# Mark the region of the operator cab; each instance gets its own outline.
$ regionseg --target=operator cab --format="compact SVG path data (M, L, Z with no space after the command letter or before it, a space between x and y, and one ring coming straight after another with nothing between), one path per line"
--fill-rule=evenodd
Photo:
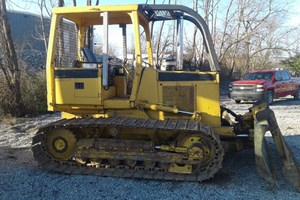
M55 80L48 88L48 106L50 110L66 111L71 113L84 112L107 114L110 109L137 109L146 105L161 105L169 107L178 107L186 118L190 118L196 110L203 113L203 120L213 124L220 124L219 85L219 78L218 73L219 67L208 28L203 19L192 10L186 7L175 5L129 5L125 7L119 6L96 6L83 7L70 11L66 9L58 8L54 9L53 19L55 26L51 26L50 36L54 42L50 47L47 63L51 72L48 78ZM191 33L190 29L195 30L194 34L198 37L192 45L191 52L185 52L183 46L191 44L184 36ZM163 119L175 117L170 113L165 112L162 114L157 111L149 111L146 117ZM172 61L168 62L168 57L173 57ZM117 43L122 45L117 47L113 45ZM130 61L130 54L133 55Z

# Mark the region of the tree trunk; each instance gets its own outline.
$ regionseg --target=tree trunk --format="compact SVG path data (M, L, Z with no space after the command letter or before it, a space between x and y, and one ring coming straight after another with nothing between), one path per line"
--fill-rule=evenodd
M45 4L45 0L42 0L39 6L40 8L40 17L42 33L42 37L44 44L45 52L47 56L48 45L47 47L48 42L45 29L45 24L43 11Z
M231 57L230 69L229 78L231 79L233 78L233 74L236 66L236 62L235 61L237 57L238 48L239 44L237 41L234 46L233 53ZM240 30L243 16L244 10L244 9L243 5L239 5L239 14L237 27L236 38L236 39L234 40L239 41L240 34Z
M13 42L10 28L7 16L6 5L6 0L0 0L0 27L2 27L0 31L0 43L2 48L3 54L2 59L0 63L0 67L3 72L5 76L8 88L12 95L7 98L11 98L10 102L11 114L14 116L20 116L24 113L23 106L20 84L21 73L18 64L17 60L17 56Z

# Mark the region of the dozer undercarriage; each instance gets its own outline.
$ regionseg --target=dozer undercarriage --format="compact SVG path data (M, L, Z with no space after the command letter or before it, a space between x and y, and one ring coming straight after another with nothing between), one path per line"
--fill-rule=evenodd
M265 149L264 135L266 131L270 130L274 138L281 157L284 161L284 173L294 186L300 190L298 166L291 152L282 137L273 113L266 104L256 105L243 115L239 115L220 105L219 82L219 67L208 28L202 17L187 7L175 5L120 5L116 6L94 6L70 8L54 8L52 17L47 58L47 90L48 110L62 112L62 119L40 128L33 139L32 148L34 157L43 168L55 172L121 177L185 181L202 181L212 178L222 166L223 157L225 152L241 150L247 148L255 148L258 173L272 184L277 186L277 181ZM177 46L176 65L162 70L153 63L150 24L161 21L170 21L177 25ZM183 21L187 21L200 30L202 36L204 55L202 68L195 71L183 65ZM109 37L109 28L113 24L122 30L124 60L120 63L111 62L108 55ZM102 37L103 45L101 60L95 58L95 54L88 49L94 47L90 40L88 31L99 25L103 31ZM126 42L126 26L132 26L133 34L134 60L132 64L127 63ZM147 62L144 61L141 38L146 39Z
M137 119L129 118L112 117L110 118L100 118L96 119L92 118L64 119L41 128L33 140L33 151L35 159L39 161L44 168L59 172L69 173L92 174L106 176L129 177L170 180L193 181L202 181L211 178L220 169L224 152L221 145L219 138L208 126L204 126L196 121L181 120L173 121L166 121ZM130 139L132 135L137 134L141 137L134 140ZM140 136L140 132L144 132L144 135ZM154 141L158 141L154 146Z

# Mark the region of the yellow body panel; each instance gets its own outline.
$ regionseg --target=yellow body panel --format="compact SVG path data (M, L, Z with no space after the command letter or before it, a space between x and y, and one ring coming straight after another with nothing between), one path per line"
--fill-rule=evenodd
M123 97L127 95L127 86L125 76L117 76L115 77L114 78L115 84L117 88L116 87L117 91L117 97Z
M85 88L83 89L77 89L75 88L74 92L74 96L76 97L93 98L97 98L102 94L99 94L99 80L98 78L92 79L77 78L75 79L74 80L74 84L77 83L84 83Z
M98 74L101 74L101 70L93 69L95 70L83 70L88 73L92 72L95 78L83 78L80 75L83 71L79 69L66 69L60 70L56 70L55 87L55 100L56 104L65 105L63 104L90 105L102 105L102 100L103 96L101 94L101 76Z
M137 103L142 103L157 104L159 103L158 94L158 88L157 75L157 71L153 69L149 68L145 68L143 71L142 80L140 84L138 93L137 98Z
M73 89L73 94L74 94L74 79L72 78L68 78L70 79L56 79L55 82L55 90L57 94L55 100L56 104L67 104L74 103L74 95L71 95L70 96L70 91L72 91ZM67 94L66 91L69 91Z
M51 19L51 24L49 37L49 41L53 41L51 42L49 42L48 47L46 65L47 87L47 106L49 111L54 111L53 104L55 104L55 89L54 70L53 59L55 50L56 38L55 38L58 22L57 24L58 18L58 16L57 15L53 15Z
M196 110L201 112L200 113L201 117L201 121L205 124L207 124L213 126L220 126L220 112L221 114L220 108L219 87L219 82L217 77L217 80L212 82L205 81L196 84L197 92L196 102L197 102L196 106ZM218 73L217 76L218 77Z
M117 12L119 13L121 11L135 11L138 9L138 5L134 4L130 4L132 5L110 5L92 6L87 6L69 7L57 7L52 9L52 13L55 14L67 14L71 15L74 14L74 16L78 17L79 15L78 16L79 12L81 14L89 13L89 14L93 13L106 12Z
M130 103L127 97L127 99L125 98L126 99L119 98L115 98L117 99L108 99L104 101L104 108L111 109L131 109Z

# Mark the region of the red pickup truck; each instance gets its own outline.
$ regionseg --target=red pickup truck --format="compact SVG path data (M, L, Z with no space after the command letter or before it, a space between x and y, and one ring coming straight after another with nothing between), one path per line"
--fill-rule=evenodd
M258 101L263 100L267 102L268 104L272 104L273 100L276 98L282 97L290 95L293 95L295 100L299 100L300 96L300 80L292 79L288 71L284 70L260 70L256 71L253 71L247 74L242 80L236 81L231 83L229 87L230 92L229 93L229 97L239 104L242 100L245 101Z

